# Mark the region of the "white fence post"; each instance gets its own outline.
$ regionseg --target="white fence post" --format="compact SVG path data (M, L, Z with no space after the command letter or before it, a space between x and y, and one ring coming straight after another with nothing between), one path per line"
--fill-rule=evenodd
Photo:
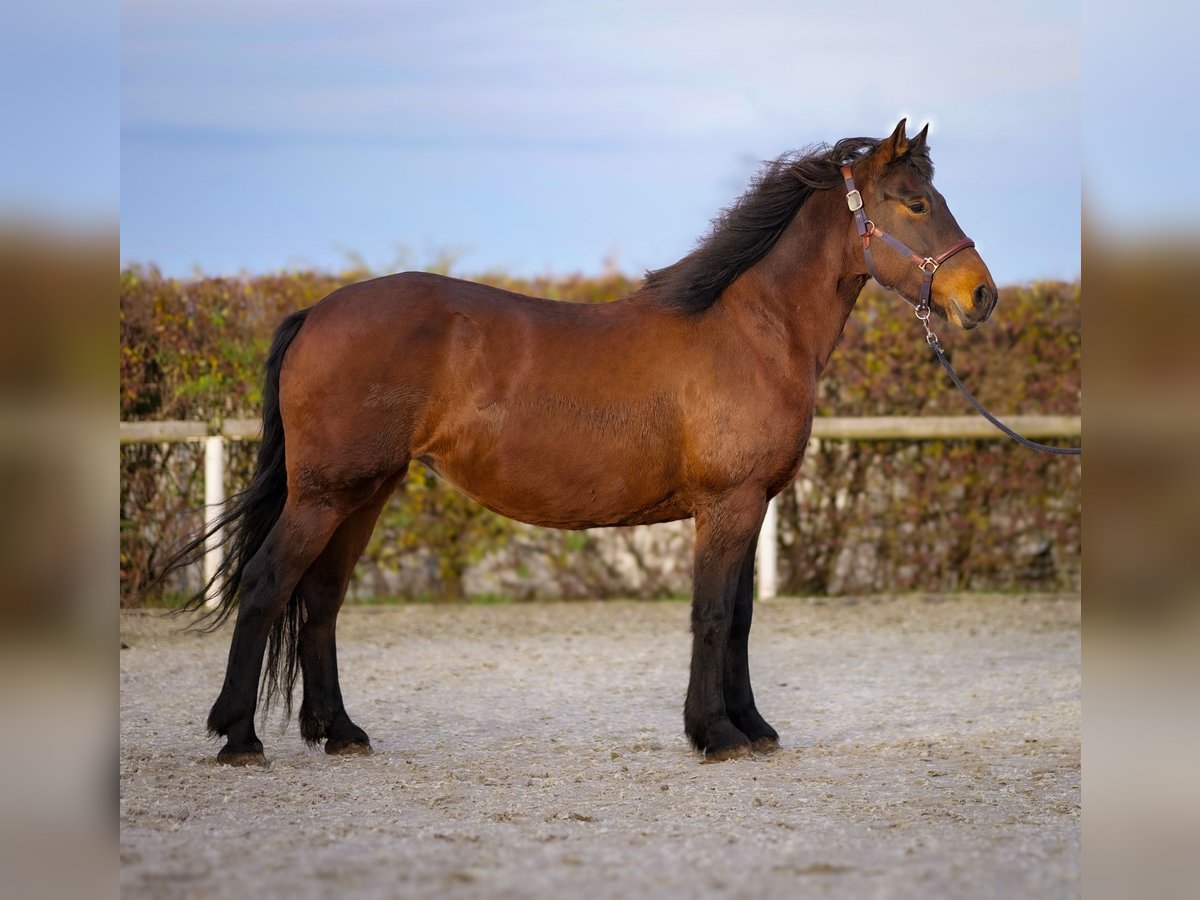
M768 505L759 536L756 555L758 570L757 576L758 594L760 599L768 599L777 596L778 579L777 574L777 498L772 498Z
M222 514L225 499L224 475L225 469L225 453L224 438L220 436L209 436L204 440L205 454L205 519L206 529ZM222 561L223 549L220 543L220 534L214 533L207 538L204 560L204 576L206 583L214 577ZM217 604L218 598L214 591L206 600L206 606L211 608Z

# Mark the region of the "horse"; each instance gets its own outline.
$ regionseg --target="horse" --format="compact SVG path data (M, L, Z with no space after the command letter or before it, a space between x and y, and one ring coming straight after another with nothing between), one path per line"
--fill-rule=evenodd
M175 554L163 574L196 561L216 534L227 545L224 561L214 578L182 607L203 614L207 595L218 597L207 624L214 629L237 609L224 683L206 722L211 735L226 738L217 761L239 765L266 761L255 727L256 707L282 695L290 719L294 684L302 673L301 736L331 754L370 753L370 738L348 715L338 682L335 625L355 565L386 502L416 461L495 513L530 524L568 530L695 519L692 655L683 718L690 745L707 760L724 760L779 747L779 733L759 714L751 684L747 647L752 618L756 540L769 501L795 478L812 428L816 385L869 275L918 306L968 330L989 318L999 294L988 270L934 185L926 128L910 140L903 119L887 139L849 138L769 161L689 255L648 275L632 295L602 305L556 302L429 273L405 272L346 286L281 322L265 363L262 439L252 480L216 521Z

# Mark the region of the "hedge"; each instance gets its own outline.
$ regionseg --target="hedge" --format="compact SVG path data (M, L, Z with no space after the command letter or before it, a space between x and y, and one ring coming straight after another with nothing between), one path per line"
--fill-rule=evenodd
M1008 442L813 442L796 485L781 500L783 588L793 592L824 593L926 589L1076 590L1079 582L1081 471L1080 461L1037 455ZM130 267L120 272L121 414L123 420L189 419L211 422L259 415L262 363L273 328L287 312L311 305L341 285L372 276L367 271L303 272L241 277L170 279L151 268ZM361 575L409 573L373 582L439 598L462 595L465 574L486 561L515 571L531 565L528 554L542 554L538 571L549 571L544 595L653 595L686 591L686 566L673 565L670 577L625 578L604 541L617 540L636 560L641 539L628 534L546 532L512 524L467 500L418 465L388 506L360 567ZM1079 283L1042 282L1003 289L994 321L967 334L942 326L939 331L956 367L984 403L1001 413L1079 414L1081 289ZM820 385L818 415L964 415L970 411L932 359L908 306L871 285L863 293ZM121 603L136 606L148 599L147 585L169 549L200 524L202 466L198 447L181 445L131 445L121 449ZM519 292L573 302L604 302L635 291L638 281L611 270L601 275L521 279L494 272L474 279ZM254 447L234 445L230 457L231 491L246 483ZM656 562L642 558L636 564L649 572Z

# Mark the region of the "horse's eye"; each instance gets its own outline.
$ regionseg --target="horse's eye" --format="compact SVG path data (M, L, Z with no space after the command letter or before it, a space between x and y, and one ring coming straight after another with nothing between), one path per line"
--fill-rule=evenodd
M916 201L907 205L910 211L916 214L920 214L926 212L926 204L922 201Z

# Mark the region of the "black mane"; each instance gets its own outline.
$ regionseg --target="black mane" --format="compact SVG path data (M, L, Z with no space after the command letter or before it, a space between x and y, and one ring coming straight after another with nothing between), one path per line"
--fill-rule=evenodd
M859 137L842 139L833 146L821 144L798 153L788 153L764 164L746 192L714 220L711 230L688 255L670 266L647 272L644 290L652 291L664 303L680 312L695 313L708 309L736 278L767 254L813 191L833 188L843 183L839 167L864 157L881 143L877 139ZM932 177L932 166L924 145L900 159L916 166L927 177Z

